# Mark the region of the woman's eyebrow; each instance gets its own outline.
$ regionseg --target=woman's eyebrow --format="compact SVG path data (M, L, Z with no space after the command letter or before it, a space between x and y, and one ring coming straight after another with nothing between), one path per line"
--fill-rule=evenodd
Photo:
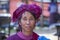
M21 18L28 18L25 16L23 17Z
M29 17L32 18L34 17Z

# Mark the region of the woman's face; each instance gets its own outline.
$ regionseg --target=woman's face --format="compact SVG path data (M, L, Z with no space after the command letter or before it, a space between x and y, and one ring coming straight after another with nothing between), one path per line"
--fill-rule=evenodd
M21 19L19 23L21 25L22 29L22 30L27 31L34 31L32 30L36 27L35 26L36 21L34 17L31 13L26 11L27 12L23 13Z

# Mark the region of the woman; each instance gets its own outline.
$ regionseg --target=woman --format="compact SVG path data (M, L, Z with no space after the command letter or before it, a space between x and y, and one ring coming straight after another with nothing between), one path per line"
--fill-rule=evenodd
M34 27L35 29L35 25L37 21L37 20L40 16L42 12L42 9L38 6L34 4L28 4L30 5L23 4L25 5L22 5L17 9L16 10L13 14L13 20L14 22L18 21L19 26L21 29L21 31L20 31L16 34L12 36L11 36L6 40L38 40L39 35L38 35L34 32L33 31Z

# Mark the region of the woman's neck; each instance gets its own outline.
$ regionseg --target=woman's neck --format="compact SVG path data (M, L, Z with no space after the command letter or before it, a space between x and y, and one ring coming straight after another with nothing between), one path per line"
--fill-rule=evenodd
M33 33L33 31L30 32L29 30L29 32L27 31L22 30L22 33L26 36L31 36Z

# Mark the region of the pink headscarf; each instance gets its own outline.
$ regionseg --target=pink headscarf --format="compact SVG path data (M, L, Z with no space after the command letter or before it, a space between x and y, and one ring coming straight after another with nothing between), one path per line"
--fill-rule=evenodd
M39 18L42 12L42 10L38 5L34 4L26 4L22 5L14 11L12 19L13 19L13 23L14 22L18 21L19 17L26 11L30 11L30 12L34 13L34 14L37 19Z

